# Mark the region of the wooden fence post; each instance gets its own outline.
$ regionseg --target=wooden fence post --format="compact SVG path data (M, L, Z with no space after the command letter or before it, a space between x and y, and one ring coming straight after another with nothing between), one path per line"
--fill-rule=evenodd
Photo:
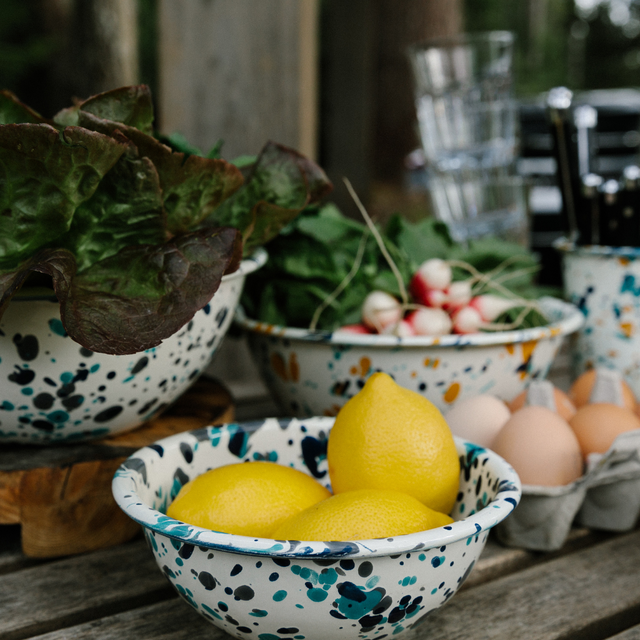
M291 146L311 157L316 155L317 86L317 0L217 0L213 2L205 0L159 0L159 87L158 110L160 129L164 133L178 132L206 152L221 139L225 142L221 153L228 160L240 155L257 153L269 139Z

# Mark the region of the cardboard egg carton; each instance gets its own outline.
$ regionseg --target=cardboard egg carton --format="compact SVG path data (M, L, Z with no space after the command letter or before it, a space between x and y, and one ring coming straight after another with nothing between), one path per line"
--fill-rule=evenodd
M640 429L620 434L605 454L592 454L587 458L584 475L568 485L552 487L523 485L521 503L508 518L495 528L497 537L502 544L539 551L551 551L562 548L573 524L593 529L616 532L628 531L634 527L640 515ZM613 393L619 392L609 376L603 376L603 386L594 389L591 401L611 401ZM541 404L545 404L545 391L541 386L531 394Z

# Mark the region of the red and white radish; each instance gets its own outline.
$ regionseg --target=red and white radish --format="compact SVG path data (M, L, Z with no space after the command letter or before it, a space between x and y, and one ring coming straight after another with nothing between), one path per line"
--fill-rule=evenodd
M409 321L405 319L403 319L395 325L389 325L385 327L382 333L389 335L394 335L402 338L406 337L410 337L416 335L413 327Z
M522 301L511 300L492 294L485 294L475 297L470 301L469 306L477 310L484 322L491 322L498 318L503 313L513 308L522 306Z
M412 299L419 304L430 307L437 308L442 308L447 304L448 298L446 293L444 290L436 289L430 289L426 288L419 290L417 285L415 288L415 294L412 290Z
M483 318L478 310L471 306L465 306L459 310L452 316L453 326L453 333L462 334L476 333L481 329L484 324Z
M402 318L403 314L400 302L394 296L382 291L373 291L367 295L363 303L362 310L362 321L364 325L380 333L388 326L397 324Z
M414 300L419 303L428 306L442 306L444 300L438 305L437 299L443 296L434 296L429 293L435 290L443 292L450 285L452 278L451 268L447 262L437 258L433 258L422 263L412 278L409 286L409 290Z
M470 282L466 280L452 282L446 291L447 300L443 307L447 312L452 313L465 306L468 305L472 298L472 286Z
M426 335L433 336L446 335L450 333L452 328L452 321L450 317L444 310L438 308L424 307L414 311L407 316L406 320L412 327L416 335Z
M338 328L334 333L339 333L362 334L370 334L373 332L363 324L352 324L350 325L346 325Z

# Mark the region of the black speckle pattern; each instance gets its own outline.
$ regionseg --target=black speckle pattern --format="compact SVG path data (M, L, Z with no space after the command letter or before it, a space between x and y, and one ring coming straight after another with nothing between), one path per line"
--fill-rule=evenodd
M13 300L0 320L0 379L5 382L0 388L0 442L12 442L40 444L57 441L83 441L129 430L154 417L169 405L193 383L210 362L231 322L246 273L256 266L243 261L240 271L225 278L212 300L179 331L157 347L132 355L115 356L90 351L71 340L62 326L58 303L47 300Z
M234 424L206 428L161 441L164 457L148 446L137 454L147 462L146 475L130 466L117 472L114 482L115 494L122 509L142 522L146 538L158 564L182 598L208 620L233 637L263 640L302 638L306 640L386 638L399 637L452 597L469 575L486 542L490 528L514 510L520 496L513 484L516 474L494 454L469 443L456 442L461 462L460 490L451 516L458 521L439 530L373 541L331 542L308 542L256 539L211 532L164 517L168 504L184 482L213 467L236 462L263 459L275 460L312 474L312 468L326 479L327 457L308 456L309 437L321 442L328 437L332 421L329 417L303 420L268 420L261 423ZM188 463L181 452L190 450L193 456ZM117 498L120 493L127 492L129 499Z

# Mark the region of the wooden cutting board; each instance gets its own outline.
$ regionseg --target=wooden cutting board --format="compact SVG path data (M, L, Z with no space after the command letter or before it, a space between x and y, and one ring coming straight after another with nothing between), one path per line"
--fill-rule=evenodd
M219 382L202 377L161 416L130 432L82 444L57 444L43 447L15 444L0 445L0 525L20 524L22 551L30 557L55 557L76 554L122 543L134 537L141 529L118 508L111 494L111 480L117 468L125 458L144 446L167 436L213 424L219 424L234 421L235 409L231 395Z

